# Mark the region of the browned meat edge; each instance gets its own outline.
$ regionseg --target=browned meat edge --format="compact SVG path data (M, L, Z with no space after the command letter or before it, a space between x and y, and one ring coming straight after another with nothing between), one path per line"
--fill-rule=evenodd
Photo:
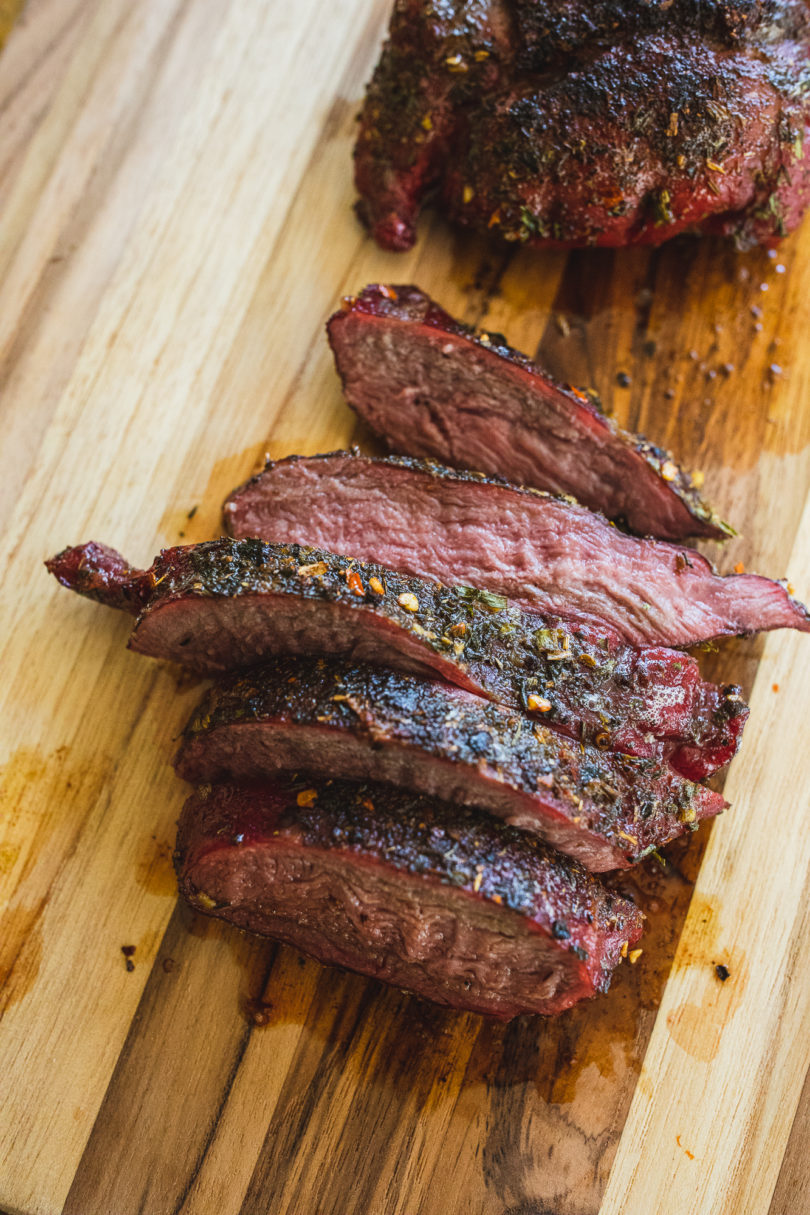
M496 595L463 587L449 588L319 550L251 541L222 540L164 551L148 571L133 571L119 554L93 543L62 552L46 564L63 585L107 605L133 612L138 616L129 647L205 674L251 665L276 653L336 654L421 675L436 676L486 698L524 710L559 732L603 748L645 756L666 756L678 773L700 780L727 762L737 749L748 711L736 686L720 687L702 680L695 660L679 652L660 648L639 650L621 644L612 632L521 612Z
M254 781L286 771L343 779L383 781L459 804L475 806L545 839L595 872L627 866L725 808L720 795L676 776L666 763L605 753L563 738L529 718L444 684L386 670L308 658L285 658L222 681L207 693L189 721L174 762L177 774L193 783Z
M608 891L577 863L560 856L536 838L480 814L376 784L276 781L256 787L203 786L188 800L181 815L175 860L181 892L196 909L296 946L324 962L345 966L453 1007L508 1018L524 1012L554 1014L607 987L613 969L642 932L642 916L632 904Z
M633 645L690 645L716 637L788 627L810 632L809 614L781 584L752 574L719 576L708 561L692 549L624 534L600 515L575 502L476 473L448 469L436 463L402 457L370 458L355 451L269 461L264 471L230 494L223 508L226 525L235 538L258 537L270 542L310 544L366 561L377 561L410 575L455 585L468 584L505 597L526 610L559 615L612 629Z
M690 475L677 466L670 453L623 429L603 413L595 394L557 384L543 368L510 347L500 333L477 332L455 320L414 285L370 285L356 297L347 298L327 324L329 339L348 403L397 454L434 458L452 466L476 469L542 490L573 495L583 504L627 525L635 533L679 541L689 536L722 539L734 533L701 498Z

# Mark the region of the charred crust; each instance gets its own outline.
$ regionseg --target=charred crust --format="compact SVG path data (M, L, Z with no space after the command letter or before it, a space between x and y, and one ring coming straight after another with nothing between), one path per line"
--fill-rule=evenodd
M180 824L192 822L203 850L258 844L282 833L306 848L350 853L393 870L437 882L531 920L550 935L552 922L565 925L569 937L556 936L564 950L582 949L588 927L635 939L641 932L642 916L629 901L609 891L580 864L559 854L537 838L492 819L480 812L375 783L281 779L268 786L242 787L216 786L202 807L197 793L186 803ZM181 874L196 846L185 841L177 861Z
M270 544L256 539L220 540L164 551L148 574L152 592L141 618L180 598L235 598L278 594L375 614L390 621L460 673L458 682L473 681L489 699L525 710L536 721L588 743L614 750L639 751L643 731L633 728L634 698L644 700L650 657L622 643L613 635L556 618L525 614L498 595L464 586L450 587L397 573L386 567L303 546ZM684 719L677 741L697 749L686 775L702 777L728 761L736 751L747 706L723 696L722 712L708 732L699 713ZM713 684L702 685L709 719L723 693ZM696 665L694 658L664 650L679 671ZM648 745L641 754L664 756L660 747ZM656 664L654 679L677 677L677 671L664 675Z
M620 855L632 861L651 846L658 846L682 834L687 824L718 808L705 789L675 775L661 757L642 760L605 752L565 738L523 715L456 692L431 681L386 670L321 659L283 658L222 681L207 693L186 727L176 763L182 776L186 762L193 780L196 754L213 732L248 723L270 722L340 731L367 737L372 746L401 743L458 765L480 771L533 798L555 803L558 812L610 842Z
M631 5L622 0L535 5L514 0L507 4L396 5L385 49L368 89L355 156L356 180L367 221L379 243L390 248L409 248L423 199L438 186L446 209L457 223L495 232L505 240L573 246L658 243L681 230L730 234L744 244L776 241L797 223L809 191L805 156L809 23L802 0L655 0ZM747 164L732 171L736 189L712 176L711 164L743 154Z

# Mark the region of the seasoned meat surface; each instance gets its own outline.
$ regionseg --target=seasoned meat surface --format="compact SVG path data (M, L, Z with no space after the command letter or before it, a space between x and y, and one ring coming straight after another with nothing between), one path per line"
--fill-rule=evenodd
M617 755L560 736L527 716L441 683L382 669L309 658L285 658L222 681L207 693L187 726L174 764L178 774L193 783L256 780L284 771L339 778L380 780L457 803L476 806L536 834L596 872L629 865L725 807L721 796L675 775L666 763Z
M376 784L280 780L251 787L203 786L186 802L179 824L175 863L182 895L197 909L296 946L322 961L356 970L445 1005L506 1019L522 1013L554 1014L608 987L612 970L641 933L643 917L631 903L607 891L589 872L529 834L503 825L480 813Z
M726 3L703 0L624 0L545 2L514 0L451 0L443 4L396 0L383 53L368 88L355 155L359 213L382 246L396 250L411 247L422 202L430 192L455 222L500 234L505 240L566 246L657 244L684 230L733 235L741 245L775 242L796 226L810 198L810 159L807 155L810 70L810 18L805 0Z
M269 462L264 471L231 494L224 506L226 527L238 538L253 536L273 542L297 540L368 561L378 561L413 576L472 586L504 596L526 610L559 615L618 632L626 642L637 645L690 645L715 637L790 627L810 632L810 617L781 584L750 574L719 577L707 560L690 548L625 535L599 515L569 500L473 472L452 470L435 463L400 457L373 459L352 451Z
M476 469L536 488L569 495L638 533L677 541L690 536L719 539L732 533L700 497L691 477L676 465L670 453L622 429L602 412L595 394L557 384L541 367L510 347L499 333L476 332L454 320L416 286L373 285L347 301L328 321L329 339L348 402L394 453L433 458L456 467Z
M334 654L419 675L437 677L482 697L525 711L560 733L604 748L645 757L665 757L676 771L696 781L728 762L738 747L748 711L736 686L721 687L701 679L696 660L682 653L658 647L639 650L623 644L613 631L520 611L499 596L466 587L446 587L320 550L248 540L223 540L165 550L148 571L133 571L119 554L93 543L64 551L47 564L61 583L91 598L136 613L137 619L129 645L141 653L178 662L203 675L249 666L273 654Z

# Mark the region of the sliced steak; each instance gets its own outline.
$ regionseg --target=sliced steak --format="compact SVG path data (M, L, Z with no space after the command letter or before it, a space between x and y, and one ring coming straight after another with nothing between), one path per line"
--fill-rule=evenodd
M608 891L580 865L554 852L538 839L473 811L375 784L276 782L254 787L204 786L187 801L180 819L175 861L181 892L196 909L295 946L324 962L347 967L448 1006L508 1018L523 1013L557 1014L583 998L605 990L623 952L641 936L642 916L632 904Z
M438 459L456 467L476 469L536 488L575 496L581 503L627 525L633 531L672 540L693 536L719 539L733 533L701 499L691 477L676 465L670 453L623 429L604 414L595 395L556 383L545 370L509 346L499 333L480 333L454 320L417 287L373 285L347 301L327 322L329 339L348 402L395 453Z
M377 561L411 575L454 584L468 584L504 596L526 610L555 614L613 629L635 645L691 645L714 637L791 627L810 632L810 616L780 583L749 574L720 577L708 561L693 550L658 541L631 537L619 531L603 517L569 500L479 474L451 470L435 463L400 457L373 459L352 451L268 462L265 470L229 495L224 507L225 522L233 536L316 545L366 561Z
M647 757L665 754L676 771L699 780L729 761L737 749L748 711L736 686L720 687L701 679L695 659L664 648L637 650L621 643L613 632L519 611L492 593L446 587L315 549L225 539L163 551L148 571L134 571L118 553L93 543L64 551L46 564L62 584L94 600L137 614L129 648L209 674L250 665L274 654L334 654L419 675L435 676L485 698L527 711L561 733L610 749Z
M596 872L626 867L726 806L720 795L675 775L666 763L610 754L569 740L516 712L436 681L338 661L286 658L227 679L208 692L188 724L174 763L178 775L193 783L257 781L284 771L341 779L382 781L458 804L475 806L535 834Z

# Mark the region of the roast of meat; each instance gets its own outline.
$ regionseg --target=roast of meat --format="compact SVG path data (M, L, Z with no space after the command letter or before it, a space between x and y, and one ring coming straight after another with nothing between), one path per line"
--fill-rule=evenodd
M607 987L611 971L641 934L642 917L631 903L609 892L579 864L555 853L535 837L474 811L376 784L280 780L253 787L203 786L187 801L180 820L175 861L181 892L201 911L286 942L326 962L347 967L448 1005L505 1018L528 1012L554 1014Z
M327 323L329 338L347 401L393 452L437 459L455 467L478 469L528 486L576 497L581 503L627 525L633 531L675 541L691 536L720 539L732 532L700 497L691 477L676 465L670 453L623 429L603 413L594 394L557 384L537 363L509 347L502 335L476 331L454 320L417 287L373 285L346 301Z
M737 750L748 711L736 685L722 687L702 679L695 658L662 647L638 649L622 643L612 631L519 611L498 596L464 587L446 587L316 549L225 539L165 550L148 571L133 570L118 553L94 543L66 550L47 562L60 583L88 597L137 616L129 647L150 656L178 662L198 673L210 674L252 665L274 654L332 654L446 681L476 695L522 711L556 731L604 749L667 759L674 770L696 781L727 763Z
M614 630L634 645L691 645L711 638L788 627L810 632L810 615L781 584L752 574L719 576L709 562L690 548L625 535L600 515L572 501L490 477L404 457L376 459L351 451L268 462L264 471L231 494L224 506L225 522L234 537L257 537L277 543L293 540L390 566L417 577L473 586L504 596L526 610L557 615Z
M725 804L718 794L674 775L666 763L617 755L571 741L521 714L441 683L387 670L309 658L287 658L224 680L206 695L189 723L174 763L179 775L190 782L257 781L280 772L322 771L341 779L382 781L460 804L476 806L536 834L596 872L625 867L678 836L702 818L721 812Z
M175 760L177 773L198 786L181 815L175 858L181 893L201 911L450 1006L507 1018L526 1012L552 1014L607 988L612 971L640 937L643 917L631 903L608 890L592 873L628 867L725 808L722 796L699 783L728 761L737 749L748 712L738 688L705 681L694 658L675 648L713 637L788 626L810 632L810 616L783 585L750 574L723 578L693 549L630 534L560 490L573 491L627 526L676 538L726 532L669 455L608 423L586 395L560 387L494 335L477 335L455 323L415 288L371 288L330 321L330 335L349 399L391 444L483 468L475 473L408 456L373 459L352 451L277 461L230 495L223 511L233 537L164 550L147 570L138 569L96 542L64 550L45 564L63 586L135 617L130 648L219 678L186 726ZM571 7L555 30L535 28L535 49L609 19L610 6ZM765 12L713 6L712 36L743 40ZM494 473L534 481L528 488Z
M810 114L810 19L806 0L525 0L449 0L442 4L395 0L388 39L368 89L354 158L360 215L382 247L401 251L413 245L419 212L427 196L436 196L443 211L455 222L502 236L506 241L565 246L657 244L685 230L733 235L740 244L774 243L797 225L810 197L808 118Z

